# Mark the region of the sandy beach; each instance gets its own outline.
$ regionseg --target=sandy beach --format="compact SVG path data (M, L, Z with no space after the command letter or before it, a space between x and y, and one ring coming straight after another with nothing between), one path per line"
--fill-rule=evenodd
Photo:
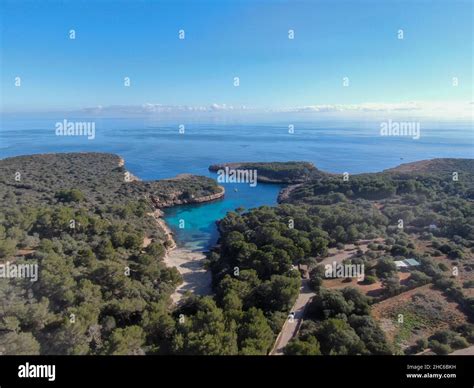
M160 229L164 231L168 244L168 248L163 260L167 267L176 267L183 278L183 283L177 287L175 291L170 297L175 305L180 301L186 292L189 291L198 295L207 295L211 293L211 273L204 268L205 253L178 247L175 241L171 230L163 219L163 212L158 208L154 212L149 214L154 218ZM146 237L144 240L144 247L148 246L152 240Z
M205 257L204 253L189 250L185 248L175 248L167 253L164 258L165 264L169 267L176 267L182 276L183 278L183 283L177 287L175 291L171 296L173 303L177 304L182 298L184 294L188 291L198 295L207 295L211 293L211 273L203 267Z

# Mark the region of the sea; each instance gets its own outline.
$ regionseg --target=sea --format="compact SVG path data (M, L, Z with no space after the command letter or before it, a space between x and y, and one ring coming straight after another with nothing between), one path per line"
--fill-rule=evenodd
M404 163L433 158L474 158L474 135L472 123L423 123L418 140L411 136L380 136L380 122L362 122L311 120L289 121L271 119L252 121L241 119L198 120L162 119L147 117L92 117L67 117L70 122L94 122L94 136L57 136L58 115L34 115L10 114L0 117L0 158L31 154L69 152L104 152L117 154L124 158L127 170L144 180L165 179L184 173L189 173L217 178L216 174L209 171L207 167L217 163L251 161L265 162L276 161L309 161L322 170L335 173L350 173L377 172ZM203 204L179 206L165 210L165 220L173 231L179 246L198 251L208 250L218 239L216 221L238 208L250 209L265 205L275 205L282 185L259 183L253 187L247 183L225 183L226 194L223 199Z

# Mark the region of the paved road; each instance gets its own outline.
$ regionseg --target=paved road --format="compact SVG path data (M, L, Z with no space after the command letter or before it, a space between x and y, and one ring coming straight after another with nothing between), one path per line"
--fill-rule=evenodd
M283 355L283 349L293 337L295 337L303 321L305 309L309 301L316 294L309 288L309 279L303 279L301 288L300 289L300 293L291 311L295 312L295 318L291 321L287 319L275 343L274 347L270 353L270 355Z

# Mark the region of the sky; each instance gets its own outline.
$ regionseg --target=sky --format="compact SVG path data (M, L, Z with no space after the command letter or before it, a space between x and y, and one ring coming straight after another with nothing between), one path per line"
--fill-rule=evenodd
M386 110L405 111L415 109L426 115L435 114L470 117L473 107L473 2L452 0L376 1L225 1L44 1L0 0L1 36L1 112L21 112L80 109L156 111L171 110L195 110L313 112L359 112ZM179 30L184 30L186 39L179 39ZM124 86L124 77L130 77L130 86ZM21 86L15 86L16 77L21 77ZM289 39L289 29L294 30L294 39ZM70 30L75 30L75 39L70 39ZM239 86L234 86L235 77L239 77ZM403 30L403 39L399 39L399 30Z

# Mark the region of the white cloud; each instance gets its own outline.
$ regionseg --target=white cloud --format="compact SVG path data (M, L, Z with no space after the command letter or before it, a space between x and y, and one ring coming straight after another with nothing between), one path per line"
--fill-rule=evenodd
M214 103L210 105L167 105L156 103L147 103L140 105L118 105L89 107L82 110L89 113L133 113L137 114L142 113L151 113L196 112L234 111L246 110L248 109L245 105L235 107L232 105Z
M233 112L237 113L242 111L260 113L284 113L329 115L333 117L362 117L388 114L451 119L462 119L473 118L473 101L444 102L410 101L395 103L371 102L356 104L322 104L277 108L262 108L228 105L224 103L215 103L208 105L167 105L156 103L147 103L140 105L123 105L101 106L83 109L86 113L103 114L162 114L183 113L187 112L194 113Z
M281 111L291 113L310 113L333 114L330 116L337 116L346 117L353 115L357 117L366 116L372 116L386 114L401 116L405 115L409 116L430 117L436 119L442 118L451 119L465 119L472 118L473 114L473 109L472 102L463 101L451 102L445 102L409 101L411 102L389 103L384 103L370 102L358 104L334 104L312 105L292 107L281 109L277 109L274 111Z
M389 103L370 103L352 104L333 104L313 105L292 107L284 109L282 111L295 112L344 112L348 111L361 112L379 112L402 111L418 111L423 109L423 103L417 102Z

